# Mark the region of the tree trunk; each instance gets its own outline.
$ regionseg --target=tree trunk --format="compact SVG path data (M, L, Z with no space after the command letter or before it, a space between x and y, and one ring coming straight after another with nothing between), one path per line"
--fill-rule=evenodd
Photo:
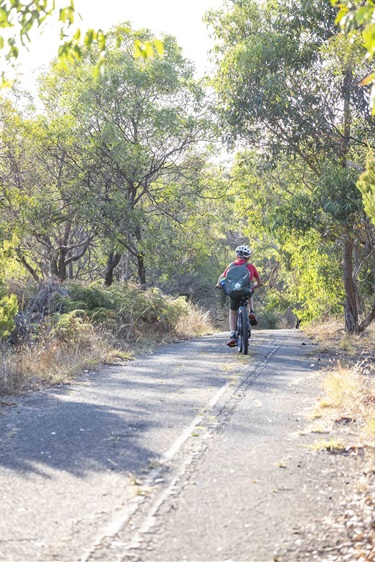
M59 271L56 259L52 259L50 263L52 277L60 278L59 277Z
M67 279L67 274L66 259L67 251L65 247L60 247L59 250L58 274L59 279L63 282Z
M356 280L358 278L358 274L360 270L360 259L357 245L354 245L353 251L354 255L354 260L355 272L354 276ZM355 282L355 286L356 298L358 314L360 317L363 313L363 309L361 300L360 295L358 283Z
M352 237L347 234L344 241L344 262L343 266L344 272L345 302L345 330L351 334L359 332L358 319L358 314L355 282L353 276L353 253L354 243Z
M113 273L115 268L118 264L120 262L121 256L122 255L117 252L110 251L107 262L107 267L105 271L105 286L109 287L112 285L113 281Z
M343 272L344 276L345 300L345 330L351 334L359 332L358 319L358 290L356 284L353 268L353 263L354 241L347 225L344 240ZM341 147L338 156L342 166L347 168L347 157L350 147L351 123L351 100L352 72L351 68L347 68L344 75L343 90L343 98L344 102L343 113L343 131Z
M137 254L138 276L139 282L141 290L145 290L146 286L146 272L144 260L144 255L141 251ZM141 230L139 226L137 226L134 233L138 244L140 244L142 240L142 234Z
M145 290L146 286L146 271L144 263L144 258L143 254L139 254L137 255L138 269L138 276L141 290Z

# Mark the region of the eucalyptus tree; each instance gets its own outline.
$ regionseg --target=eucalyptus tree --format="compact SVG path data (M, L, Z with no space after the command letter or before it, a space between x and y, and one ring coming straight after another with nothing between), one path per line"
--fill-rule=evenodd
M75 24L80 15L76 10L74 0L32 0L25 2L18 0L3 0L0 7L0 52L4 51L6 62L17 60L20 49L25 49L30 42L33 34L38 30L43 29L46 24L54 21L57 26L56 34L61 40L55 55L62 64L81 59L85 50L95 47L96 57L95 71L97 75L105 69L107 34L101 29L87 29L83 30ZM138 37L134 37L133 44L133 56L146 58L152 56L157 52L163 52L163 43L157 39L150 41L141 41ZM117 32L117 41L121 42L123 33L131 33L130 26L122 26L121 32ZM2 78L3 84L7 83L6 72L2 71ZM105 6L99 6L92 9L102 10Z
M80 144L83 170L80 176L80 195L83 203L90 212L90 222L108 245L107 283L111 282L113 268L118 262L121 254L128 253L136 263L139 281L143 287L146 282L147 243L145 236L150 220L150 208L153 215L174 215L176 205L170 201L190 199L201 190L199 176L205 162L205 144L209 140L210 115L203 88L194 78L193 64L184 59L174 37L164 37L164 53L144 60L134 58L132 52L134 37L125 33L120 47L116 42L117 32L109 37L105 75L98 80L93 77L93 63L89 58L64 70L55 67L45 79L41 95L50 111L58 111L72 115L78 125L77 140ZM143 41L152 40L150 33L146 31L137 35ZM186 189L174 189L184 179Z
M345 297L342 281L341 243L338 239L338 228L331 216L323 210L322 202L327 203L320 186L315 180L315 176L302 160L297 158L279 157L278 163L265 161L264 157L255 151L247 151L238 154L231 172L233 187L236 191L236 215L240 217L244 210L250 226L244 228L245 233L254 233L256 239L264 239L265 254L269 260L269 289L267 299L273 307L283 310L289 307L295 308L300 320L315 320L325 315L337 315L342 312Z
M371 84L371 89L369 109L375 116L375 74L373 66L373 59L375 51L375 24L374 20L375 14L375 3L371 0L331 0L332 4L338 9L336 21L344 32L350 37L359 31L365 48L364 57L371 61L372 67L367 74L363 76L360 82L360 86L365 87ZM367 171L357 184L363 196L366 212L372 219L373 224L375 224L375 184L373 176L375 161L371 150L367 160Z
M356 229L363 216L363 204L355 183L363 166L363 160L368 141L374 138L374 124L368 111L368 91L357 85L368 69L363 61L362 45L353 37L351 41L338 32L335 22L335 10L326 0L275 2L270 0L260 4L254 0L246 1L235 1L231 9L209 14L208 19L212 26L217 40L216 47L217 73L214 82L219 98L219 108L226 138L230 143L240 139L248 145L257 148L272 165L281 158L296 159L303 163L313 179L313 190L297 191L294 199L306 215L305 231L316 226L321 217L322 223L318 228L322 231L325 222L332 222L337 239L342 247L346 329L351 332L362 331L375 317L375 302L372 302L363 321L359 324L356 273L353 261L354 249L357 243ZM360 233L366 235L369 229L363 228Z
M53 120L40 117L28 118L15 110L9 103L2 101L0 144L2 151L0 171L2 202L0 214L3 218L3 230L7 239L16 239L15 252L18 260L35 280L39 281L51 275L63 281L69 276L73 277L73 264L81 264L91 249L95 235L79 200L78 189L80 172L74 142L74 127L69 116L55 116Z

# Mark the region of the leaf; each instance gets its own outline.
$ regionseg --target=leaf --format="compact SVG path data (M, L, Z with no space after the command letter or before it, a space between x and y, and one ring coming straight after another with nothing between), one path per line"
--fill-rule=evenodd
M346 7L341 8L338 13L335 20L335 24L337 25L341 24L342 25L344 24L343 19L348 13L349 9L345 6Z
M366 86L370 84L374 81L375 77L375 73L373 72L363 78L358 84L358 85L362 87Z
M74 8L71 6L67 6L65 7L60 9L59 14L59 21L63 22L69 26L73 24L74 22Z
M144 52L144 57L147 58L153 57L154 53L154 50L153 45L151 42L147 42L145 45Z
M370 22L374 13L375 7L368 4L366 4L366 5L359 8L355 13L354 18L356 22L358 25L362 25L366 22Z
M155 48L159 55L162 55L164 52L164 45L163 41L156 39L155 39L153 43Z
M77 29L73 37L74 42L75 41L79 41L81 36L81 30L79 29Z
M142 55L142 45L140 40L138 39L134 41L134 57L136 58L140 58Z
M375 24L370 24L368 25L367 25L362 34L365 47L370 54L371 55L374 53L375 49Z
M94 39L95 33L93 29L89 29L86 33L84 40L84 44L89 48L92 44Z

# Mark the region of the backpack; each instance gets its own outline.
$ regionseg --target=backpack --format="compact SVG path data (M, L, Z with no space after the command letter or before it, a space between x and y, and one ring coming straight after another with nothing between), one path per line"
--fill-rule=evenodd
M225 294L232 298L238 298L242 296L246 296L252 294L252 286L250 280L250 273L246 266L248 264L236 265L233 262L229 267L226 275L225 282L223 286Z

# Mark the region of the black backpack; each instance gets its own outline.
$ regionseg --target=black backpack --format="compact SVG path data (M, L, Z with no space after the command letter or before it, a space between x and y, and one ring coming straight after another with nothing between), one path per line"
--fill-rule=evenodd
M224 286L224 290L225 294L232 298L238 298L242 296L249 296L252 292L252 286L250 280L250 273L246 266L246 263L241 265L236 265L233 262L229 267L227 272L225 281Z

